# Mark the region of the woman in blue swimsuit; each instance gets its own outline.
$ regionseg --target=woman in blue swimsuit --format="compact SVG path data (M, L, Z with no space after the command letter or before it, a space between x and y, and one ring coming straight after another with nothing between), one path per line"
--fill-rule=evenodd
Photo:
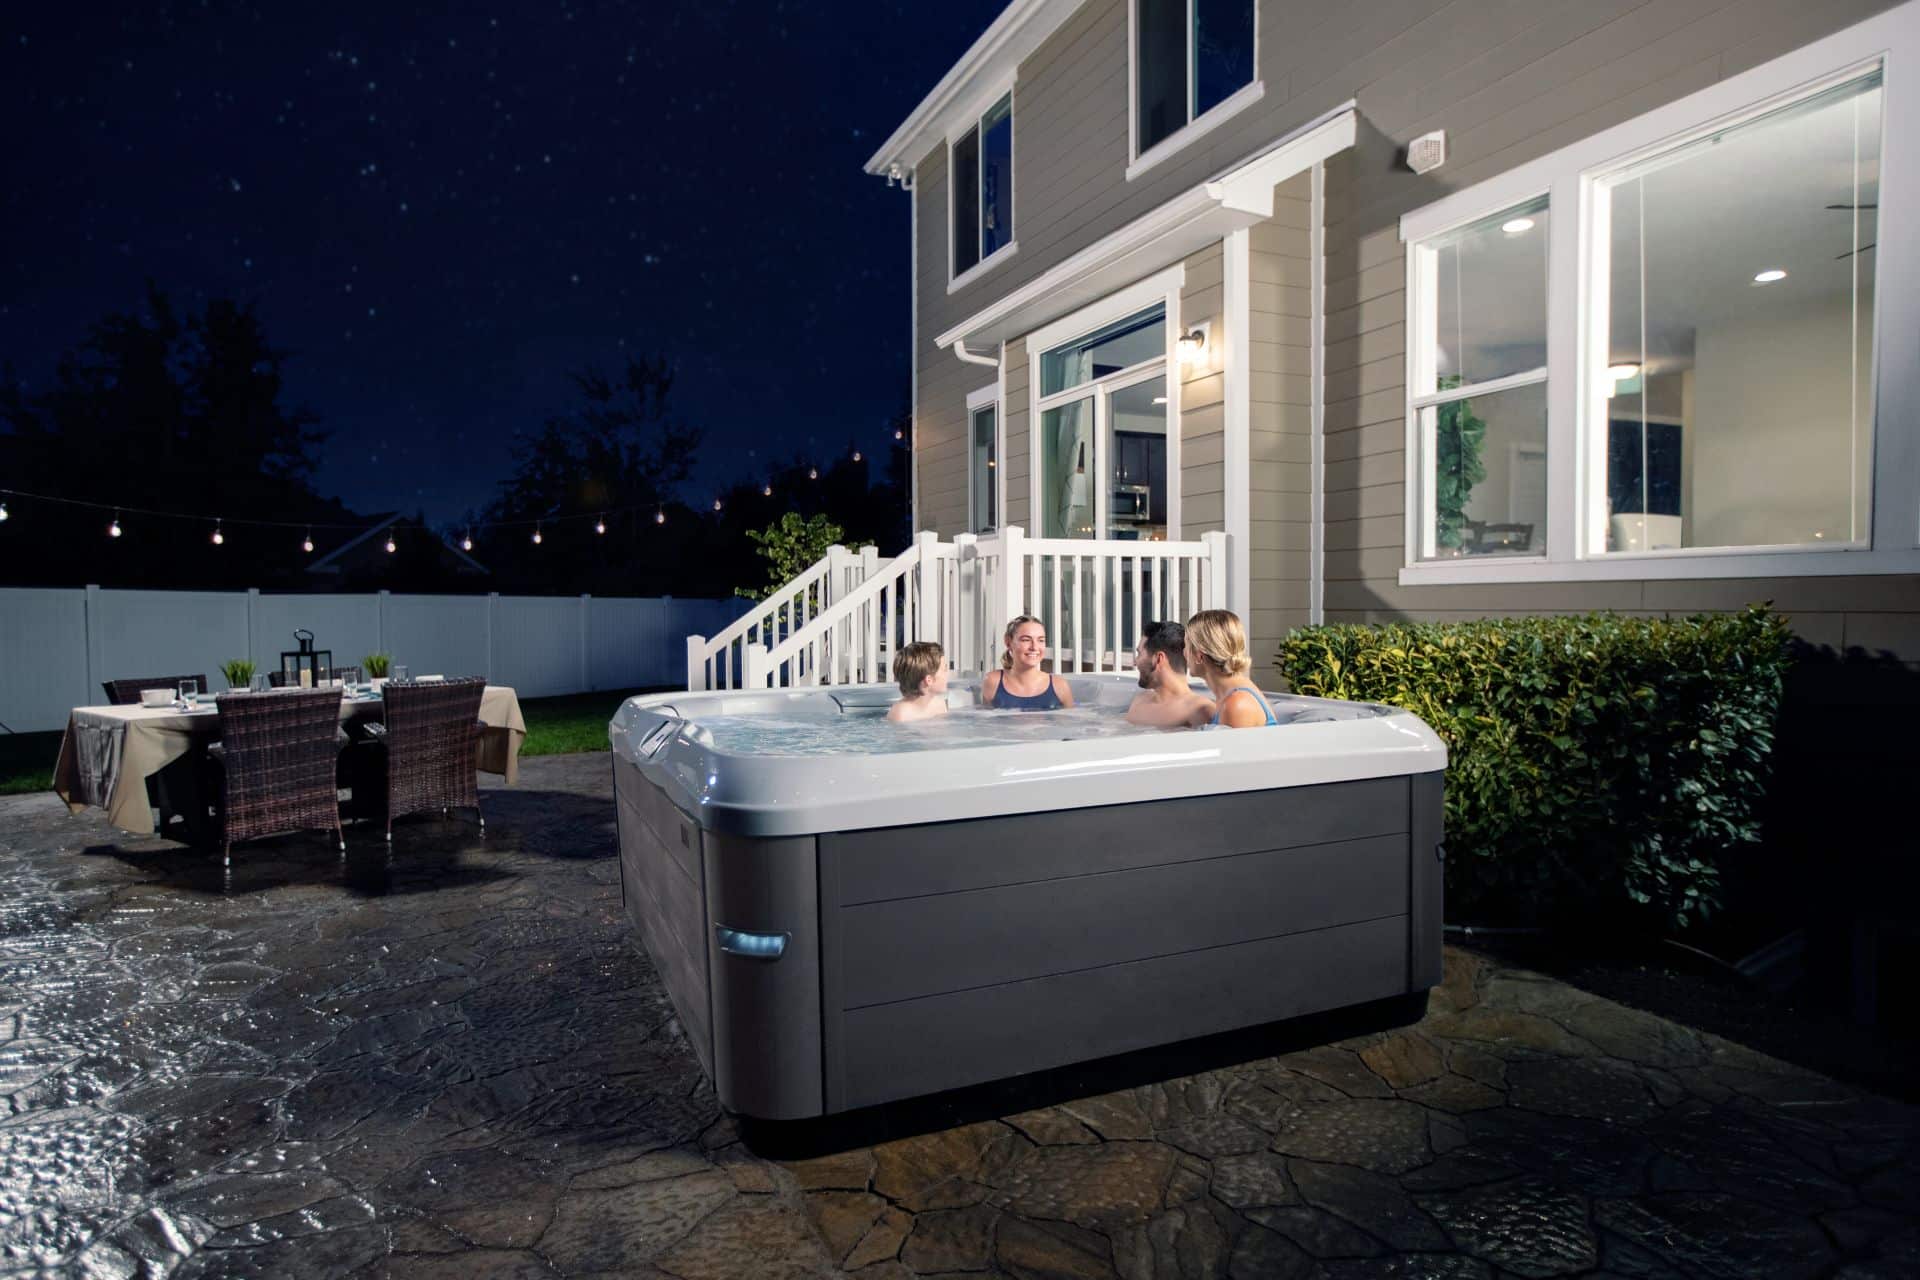
M1248 677L1250 658L1245 632L1236 614L1225 610L1206 610L1195 615L1186 625L1185 641L1188 670L1206 680L1215 705L1212 726L1231 728L1250 728L1276 725L1278 720L1257 687Z
M1046 628L1038 618L1023 615L1010 622L1004 634L1005 649L1001 670L989 672L981 683L980 696L983 705L992 708L1023 711L1047 711L1073 707L1072 693L1064 679L1043 669L1047 649Z

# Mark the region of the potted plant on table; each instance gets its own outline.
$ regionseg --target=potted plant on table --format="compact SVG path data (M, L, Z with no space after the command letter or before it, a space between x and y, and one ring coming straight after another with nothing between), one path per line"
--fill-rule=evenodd
M233 659L223 663L221 669L231 690L242 691L249 689L256 670L256 664L247 659Z
M384 653L369 653L362 658L362 667L366 679L376 687L382 686L388 676L392 655Z

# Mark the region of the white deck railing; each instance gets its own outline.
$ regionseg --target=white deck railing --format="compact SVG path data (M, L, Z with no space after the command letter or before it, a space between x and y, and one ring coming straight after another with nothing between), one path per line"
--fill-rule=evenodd
M1217 532L1186 543L1030 538L1017 526L989 536L959 535L950 544L924 532L905 553L882 565L870 547L856 556L840 548L714 639L688 638L689 689L743 688L885 682L897 648L913 640L938 640L956 671L976 675L999 665L1006 622L1021 615L1037 616L1047 628L1054 671L1069 673L1131 670L1134 643L1147 621L1182 618L1227 603L1227 537Z

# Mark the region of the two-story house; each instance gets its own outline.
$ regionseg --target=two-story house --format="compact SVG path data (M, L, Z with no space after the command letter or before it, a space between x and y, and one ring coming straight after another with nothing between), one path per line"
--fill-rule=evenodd
M1866 0L1424 0L1317 6L1285 0L1014 0L867 163L911 196L915 526L945 537L1015 525L1040 538L1148 540L1227 534L1226 601L1248 617L1260 666L1290 627L1306 623L1605 609L1666 614L1773 600L1808 640L1920 655L1920 243L1898 230L1920 191L1920 4Z

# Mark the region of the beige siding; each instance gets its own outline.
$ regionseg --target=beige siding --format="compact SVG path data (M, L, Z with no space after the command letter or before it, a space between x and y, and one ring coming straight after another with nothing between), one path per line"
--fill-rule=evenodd
M1303 173L1276 188L1274 216L1249 231L1250 499L1250 612L1247 621L1256 680L1271 682L1278 643L1288 630L1308 623L1311 513L1311 176Z
M964 509L964 395L981 380L927 339L1345 99L1357 101L1361 122L1358 146L1328 165L1325 250L1326 606L1329 619L1466 616L1607 607L1648 613L1725 607L1771 597L1810 639L1885 648L1920 659L1920 607L1912 577L1401 588L1396 581L1404 540L1404 296L1398 216L1891 7L1890 0L1666 0L1394 0L1337 6L1294 0L1259 0L1261 101L1133 181L1128 182L1127 0L1088 0L1019 70L1016 122L1016 256L948 296L945 151L938 147L919 165L919 414L923 526L951 532ZM1307 384L1289 353L1306 348L1306 281L1278 226L1259 230L1253 273L1254 475L1255 544L1256 620L1261 648L1294 607L1281 584L1298 582L1297 513L1304 509L1306 407L1293 401ZM1199 373L1183 389L1181 480L1185 537L1218 526L1224 514L1218 367ZM1399 162L1406 140L1437 127L1448 131L1449 163L1422 178ZM1190 271L1187 321L1220 314L1220 294Z
M1000 465L1006 469L1006 516L1002 522L1031 530L1031 430L1030 363L1024 342L1016 340L1006 345L1004 402L1006 454Z
M1201 359L1179 367L1178 479L1180 498L1179 537L1190 540L1225 528L1224 405L1224 328L1222 315L1224 247L1216 243L1186 259L1179 315L1169 319L1184 331L1209 324L1211 336Z

